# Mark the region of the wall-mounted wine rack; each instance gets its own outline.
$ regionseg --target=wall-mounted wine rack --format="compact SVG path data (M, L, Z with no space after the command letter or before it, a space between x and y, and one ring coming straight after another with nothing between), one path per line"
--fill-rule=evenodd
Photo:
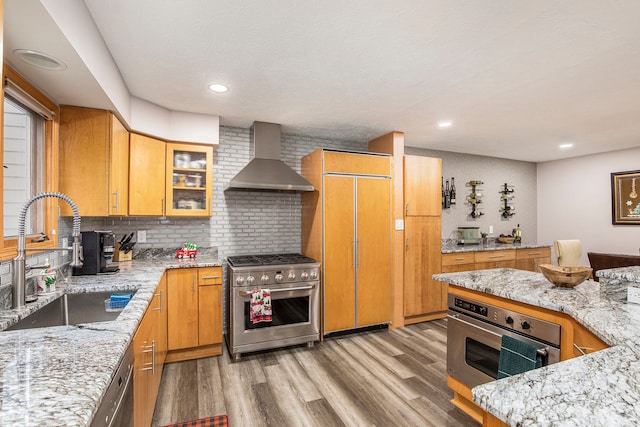
M508 219L515 214L515 208L513 204L514 192L515 191L514 186L505 183L500 191L502 205L500 208L502 218Z
M470 216L473 218L477 218L483 215L483 212L480 211L478 206L482 201L482 197L481 190L477 187L483 184L483 182L479 180L474 180L466 183L467 186L471 187L471 192L468 197L467 201L471 206L471 211Z

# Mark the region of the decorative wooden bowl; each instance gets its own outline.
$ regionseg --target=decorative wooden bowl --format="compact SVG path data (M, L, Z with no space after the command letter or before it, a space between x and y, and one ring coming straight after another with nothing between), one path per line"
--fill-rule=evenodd
M501 243L505 243L510 244L514 242L515 238L516 237L500 236L496 239Z
M571 288L576 286L586 280L590 275L593 269L589 267L565 267L549 264L542 264L537 267L547 279L555 285L561 287L567 287Z

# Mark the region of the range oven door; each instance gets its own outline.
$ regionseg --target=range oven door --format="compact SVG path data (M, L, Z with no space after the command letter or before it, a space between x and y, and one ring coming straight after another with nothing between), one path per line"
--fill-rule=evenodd
M547 354L543 360L543 366L560 361L560 350L545 343L535 340L464 314L449 310L447 328L447 372L470 388L498 379L498 366L500 354L502 336L506 335L537 346L541 349L545 349Z
M269 286L272 306L272 321L252 323L250 319L250 303L252 290L259 287L233 287L231 298L231 323L232 327L231 340L232 348L237 349L249 345L249 349L244 351L251 351L251 345L267 342L279 341L285 345L289 345L293 340L306 338L300 342L317 340L319 336L319 282L289 283ZM253 345L254 350L262 347Z

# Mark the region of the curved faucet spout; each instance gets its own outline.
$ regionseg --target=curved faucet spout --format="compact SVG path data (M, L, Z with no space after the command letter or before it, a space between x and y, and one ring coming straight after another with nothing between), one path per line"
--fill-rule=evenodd
M56 192L45 192L37 195L28 200L20 211L18 221L18 232L17 255L13 260L12 266L13 280L13 300L12 307L15 308L23 307L26 303L25 299L26 265L26 234L25 229L26 217L29 207L36 201L45 198L58 198L68 203L73 212L73 229L72 234L73 238L71 267L82 267L82 250L80 238L80 217L78 208L71 198L64 194Z

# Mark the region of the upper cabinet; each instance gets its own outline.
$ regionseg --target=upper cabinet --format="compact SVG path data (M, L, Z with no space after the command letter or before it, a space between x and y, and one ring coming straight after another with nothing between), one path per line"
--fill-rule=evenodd
M213 150L211 146L184 144L168 143L166 147L166 215L193 216L211 216L211 185Z
M60 113L59 143L60 147L59 180L59 190L76 202L81 216L92 216L127 215L129 197L128 193L129 169L129 133L119 120L109 111L77 107L63 106ZM68 204L60 204L61 215L68 216L73 214Z
M206 145L173 143L138 134L132 133L130 138L129 203L129 215L137 216L211 216L213 146Z
M163 216L165 212L165 161L166 143L158 139L138 134L132 133L130 137L129 187L129 195L130 199L129 210L129 215L154 216Z
M404 184L405 216L440 216L442 212L441 182L442 160L438 158L433 158L417 156L404 156Z

